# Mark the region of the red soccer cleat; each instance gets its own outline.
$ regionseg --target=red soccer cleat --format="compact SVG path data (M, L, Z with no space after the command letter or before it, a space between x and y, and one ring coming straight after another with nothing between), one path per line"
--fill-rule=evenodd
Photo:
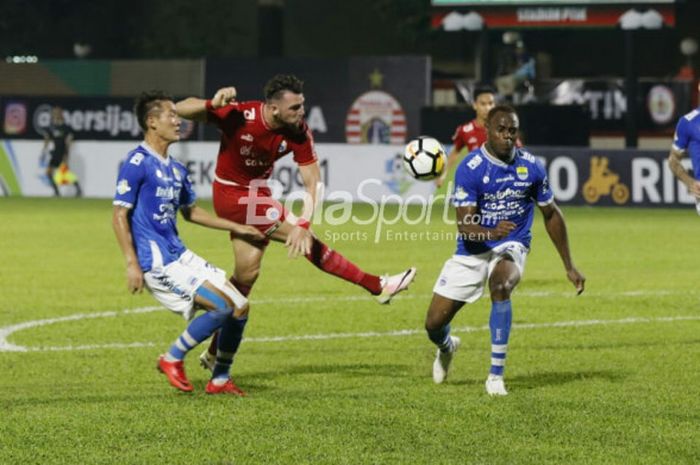
M247 394L243 391L229 378L223 385L216 385L210 380L207 385L205 391L208 394L231 394L236 395L244 398Z
M160 355L158 359L157 369L161 372L166 375L170 384L174 387L182 391L187 392L193 391L193 387L187 378L184 369L183 361L176 361L172 362L166 361L164 355Z

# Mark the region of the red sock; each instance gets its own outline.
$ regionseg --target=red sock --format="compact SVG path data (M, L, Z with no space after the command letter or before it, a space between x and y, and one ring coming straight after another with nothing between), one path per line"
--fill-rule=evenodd
M377 295L381 293L380 277L363 272L360 268L340 254L334 251L314 237L311 252L306 258L317 267L325 272L341 278L345 280L361 286L374 295Z
M252 289L252 285L244 285L239 282L232 276L229 280L230 283L240 291L243 295L247 297L250 293ZM218 343L218 338L219 332L218 330L213 333L208 349L208 351L211 355L216 356Z

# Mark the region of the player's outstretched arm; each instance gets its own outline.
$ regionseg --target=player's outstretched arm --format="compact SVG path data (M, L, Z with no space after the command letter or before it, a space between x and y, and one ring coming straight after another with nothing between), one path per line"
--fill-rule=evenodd
M686 170L683 166L681 160L686 155L686 151L680 151L672 147L669 154L668 161L669 167L676 177L687 186L690 193L697 197L700 197L700 182L694 179Z
M176 111L179 116L186 119L202 122L207 122L207 100L194 97L190 97L176 103ZM218 90L211 100L211 106L215 109L217 109L234 102L237 94L235 87L226 87Z
M553 200L551 203L540 207L544 217L545 227L562 260L567 273L568 278L576 288L579 295L584 291L585 281L585 277L574 265L571 257L566 226L563 216L559 208Z
M235 237L251 242L256 242L264 240L265 236L256 228L252 226L240 224L223 218L217 217L195 204L187 207L181 207L181 211L183 216L186 220L209 228L223 230L232 232Z
M133 244L128 215L129 209L122 206L114 206L113 212L112 225L119 245L125 258L126 263L127 281L127 287L130 293L142 292L143 288L143 273L138 262L138 259Z

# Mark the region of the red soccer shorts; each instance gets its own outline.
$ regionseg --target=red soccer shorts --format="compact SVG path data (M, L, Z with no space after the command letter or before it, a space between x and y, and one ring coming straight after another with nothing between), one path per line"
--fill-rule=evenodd
M287 216L284 206L278 201L271 197L271 191L266 187L259 187L255 189L243 186L226 185L216 181L213 184L213 203L216 214L220 217L242 224L254 226L263 233L267 235L271 234ZM264 242L269 244L269 238Z

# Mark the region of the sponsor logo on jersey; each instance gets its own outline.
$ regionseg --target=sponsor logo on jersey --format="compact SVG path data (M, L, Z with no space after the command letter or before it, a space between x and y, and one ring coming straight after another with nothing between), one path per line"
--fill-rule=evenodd
M162 179L164 177L163 174L160 169L156 169L156 175L157 177Z
M244 110L243 114L245 119L248 120L254 120L256 117L256 113L254 108L248 110Z
M144 155L141 153L136 153L130 160L129 162L134 165L139 166L143 159L144 159Z
M478 155L475 155L467 164L468 167L473 170L474 169L480 165L482 161L482 157ZM485 181L486 184L489 181Z
M519 179L524 180L528 179L528 168L525 166L518 166L516 169L516 173Z
M155 196L159 198L169 199L173 199L175 196L174 188L172 186L166 187L161 187L159 186L156 191Z
M491 179L487 176L484 176L482 180L484 184L488 184L490 180Z
M241 146L240 150L240 154L243 156L250 156L252 152L252 148L254 147L247 145L243 145L245 146Z
M288 146L286 140L282 140L278 148L278 153L282 153L286 151Z
M458 186L456 190L454 195L456 200L460 201L464 200L468 197L468 193L460 186Z
M247 133L241 136L241 139L248 142L253 142L254 138L251 134Z
M497 183L500 183L510 181L514 181L514 177L512 175L508 175L502 178L498 178L494 181Z
M123 195L131 191L131 187L129 185L127 180L125 179L121 179L117 184L117 192L119 195Z

